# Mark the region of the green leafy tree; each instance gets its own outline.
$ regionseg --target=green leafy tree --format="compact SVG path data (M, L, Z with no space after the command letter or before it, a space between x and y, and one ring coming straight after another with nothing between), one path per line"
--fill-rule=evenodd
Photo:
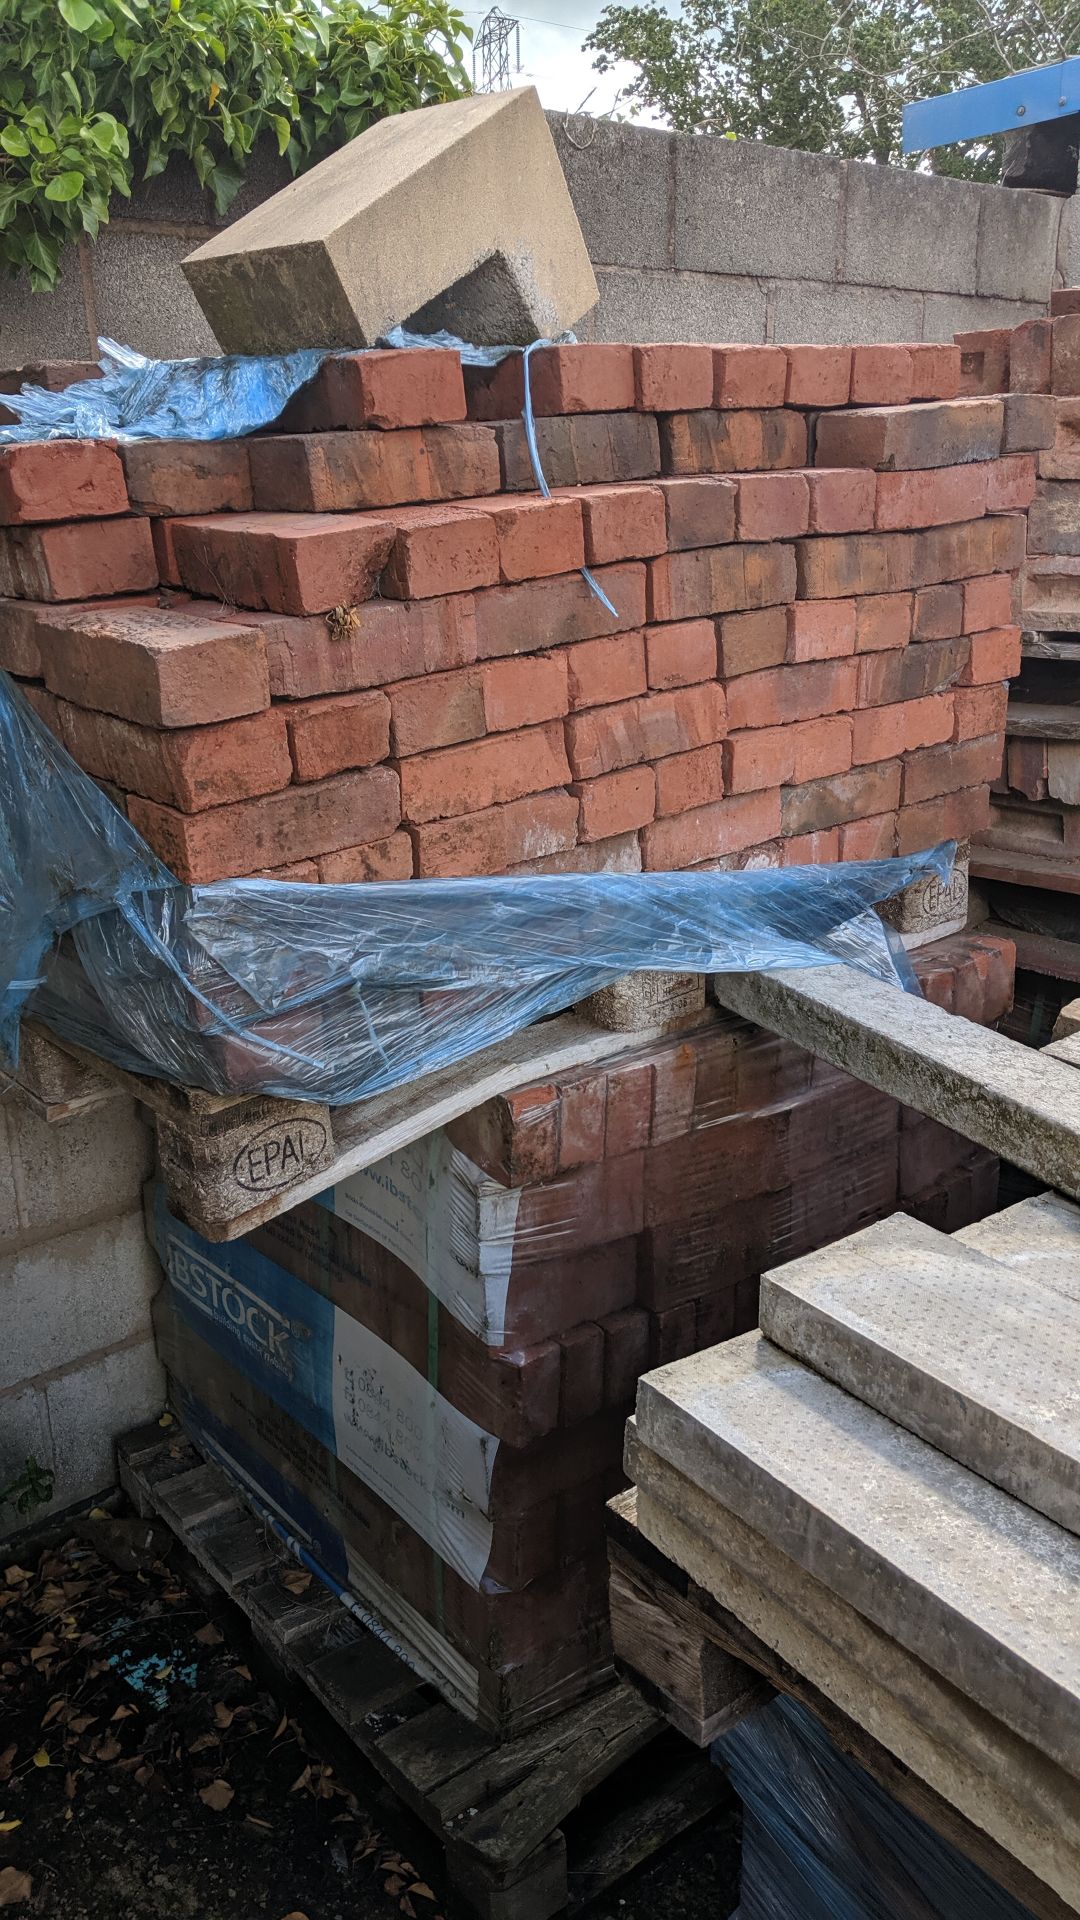
M63 244L82 233L95 238L116 192L128 196L135 181L159 175L173 158L189 163L221 213L234 199L255 143L271 138L296 173L386 115L456 97L469 89L461 49L470 32L449 0L389 0L367 7L359 0L0 0L0 267L10 274L28 273L36 290L55 286Z
M1062 57L1080 42L1080 16L1074 0L925 0L686 0L676 15L643 0L606 6L588 43L600 72L626 60L638 70L623 95L632 113L647 109L660 114L678 131L714 133L883 163L917 165L922 157L901 155L901 119L904 102L997 78ZM930 162L938 171L978 178L998 178L1001 143L989 140L935 150Z

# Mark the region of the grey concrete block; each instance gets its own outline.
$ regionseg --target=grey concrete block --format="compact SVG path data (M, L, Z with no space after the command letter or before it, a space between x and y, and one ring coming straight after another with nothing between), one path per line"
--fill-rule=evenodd
M96 1113L52 1127L24 1107L9 1106L5 1113L15 1206L5 1208L0 1197L0 1250L7 1251L15 1242L37 1240L69 1232L83 1224L128 1213L139 1205L140 1189L151 1167L151 1137L132 1102L116 1102L105 1121Z
M976 292L976 257L980 200L989 189L967 182L917 173L901 168L856 161L844 163L845 211L842 280L857 285L969 293Z
M836 160L753 142L703 136L678 136L675 145L675 182L674 263L677 268L724 274L743 274L823 281L837 278L842 167Z
M1057 278L1060 286L1073 287L1080 284L1080 194L1075 194L1061 203L1056 260Z
M1075 1773L1080 1744L1080 1540L833 1385L757 1335L747 1335L645 1376L639 1381L637 1413L640 1440L815 1578L1056 1763Z
M966 928L968 917L970 855L970 842L959 843L950 879L943 883L932 873L913 882L892 900L881 903L876 910L881 918L900 934L908 948L912 949Z
M951 343L955 333L982 329L1013 328L1028 318L1045 317L1046 308L1045 299L1036 294L1012 302L991 296L985 298L927 293L925 297L923 339L933 341Z
M102 229L92 258L99 327L103 333L156 358L168 358L216 354L220 348L183 274L180 264L195 242L194 234L154 234L119 224Z
M1068 1294L1046 1287L902 1213L762 1276L759 1323L766 1337L861 1400L1073 1532L1080 1530L1080 1266Z
M88 327L78 249L72 244L63 251L59 284L53 292L33 293L28 278L0 281L0 358L5 366L17 366L25 362L53 359L97 360L97 346Z
M1018 189L993 189L983 194L978 237L977 290L980 294L1010 299L1048 303L1056 262L1058 231L1062 202L1056 195Z
M1020 1277L1067 1294L1073 1300L1080 1299L1080 1208L1061 1196L1050 1192L1030 1197L957 1232L952 1239L1014 1269Z
M165 1400L165 1378L151 1337L121 1349L50 1380L45 1391L57 1481L53 1505L62 1508L111 1487L116 1480L115 1442L125 1431L159 1414Z
M23 1473L28 1459L32 1457L40 1467L51 1470L55 1466L44 1391L28 1386L8 1394L0 1394L0 1489L7 1487ZM28 1523L11 1504L0 1504L0 1537L17 1530Z
M671 214L674 192L674 136L666 132L595 119L587 115L549 114L548 121L578 219L594 266L665 268L673 263Z
M764 342L766 323L766 294L761 284L754 279L705 274L645 271L629 272L599 268L597 276L601 296L595 338L613 341L641 341Z
M584 1017L609 1030L624 1032L651 1031L673 1031L705 1016L705 976L670 972L641 972L622 976L581 1001L576 1008Z
M250 154L241 185L226 214L218 214L212 194L200 187L194 168L181 157L173 154L164 172L149 180L140 181L128 202L118 195L110 211L113 225L133 221L209 231L230 224L286 185L293 177L287 161L278 155L275 141L261 140ZM196 235L193 230L189 246L195 244Z
M863 344L877 342L918 340L922 337L923 296L919 293L871 287L817 285L810 282L787 281L776 284L772 291L773 337L777 343Z
M0 1314L4 1335L0 1347L0 1391L51 1369L68 1366L85 1354L149 1331L150 1301L161 1280L160 1268L148 1243L141 1211L72 1232L0 1258Z

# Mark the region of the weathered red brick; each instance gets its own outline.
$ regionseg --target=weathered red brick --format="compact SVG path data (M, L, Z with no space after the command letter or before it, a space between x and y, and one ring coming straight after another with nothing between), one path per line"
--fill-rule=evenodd
M417 877L447 877L504 872L518 865L575 847L579 814L578 802L571 794L562 791L536 795L444 821L423 824L412 829Z
M282 421L288 432L321 433L339 429L371 428L383 430L465 420L465 391L459 354L451 350L436 348L390 349L327 356L311 382L290 402Z
M852 765L852 721L844 715L751 730L730 735L725 745L725 779L728 792L739 793L784 786L847 771Z
M910 751L949 741L954 737L954 704L956 696L951 689L910 701L906 704L907 726L904 750Z
M526 498L495 496L472 501L458 511L481 512L493 521L498 536L499 576L504 584L573 571L585 564L586 556L581 503L575 495L559 495L549 500L539 496Z
M895 849L896 831L896 813L891 812L882 815L870 816L860 820L841 824L839 828L839 859L844 860L873 860L892 857Z
M722 544L735 539L737 484L732 480L710 475L664 478L656 484L664 499L666 511L667 546L672 552Z
M39 637L46 682L50 690L80 706L98 708L143 725L165 728L195 726L256 712L270 704L265 642L257 628L208 621L187 613L149 609L66 612L59 610L51 624L41 626Z
M852 599L814 601L797 601L788 607L788 658L795 662L842 657L856 651L856 602Z
M605 839L643 826L654 818L656 807L655 777L651 766L625 768L572 786L571 791L580 802L579 840L586 843Z
M784 404L787 381L787 357L781 347L746 345L713 349L714 389L712 403L716 408L766 408L779 407Z
M1008 574L996 574L966 581L958 590L963 596L962 628L954 629L970 633L987 631L992 628L1009 626L1013 623L1014 613L1013 606L1015 587L1013 579Z
M626 559L645 558L662 552L668 547L664 498L656 486L626 484L606 487L584 488L569 496L577 502L584 522L585 563L593 567Z
M786 867L807 864L833 864L839 859L839 829L833 828L784 839L781 844L781 864Z
M856 766L891 759L903 753L907 744L908 722L908 708L903 703L890 706L858 710L852 717L851 753L852 764Z
M904 763L903 798L906 807L940 795L979 785L994 778L1000 765L1001 739L994 737L970 740L958 745L951 743L927 748L909 755Z
M786 666L741 676L727 688L729 728L731 732L742 729L778 725L850 710L856 703L857 666L854 658Z
M960 394L967 396L999 394L1008 389L1008 359L1011 328L960 331L954 337L960 356Z
M930 343L912 343L907 348L912 360L913 379L911 399L916 400L949 399L957 397L960 390L960 349L953 345Z
M406 759L401 764L402 814L408 822L419 824L471 813L563 785L571 778L561 725L550 723Z
M738 484L738 535L743 540L782 540L806 533L809 525L809 489L805 475L791 472L740 476Z
M323 693L353 691L471 664L476 658L475 606L470 595L458 595L410 603L374 599L330 616L259 616L237 614L237 620L258 625L265 634L270 665L271 689L274 698L301 698Z
M716 804L657 820L642 830L642 855L644 868L651 871L683 868L704 863L776 839L780 829L780 797L776 792L735 795Z
M664 690L715 678L717 669L717 644L715 623L708 618L648 628L645 633L648 684L651 689Z
M215 441L142 440L125 443L120 450L131 506L137 513L157 515L202 515L226 510L245 511L254 507L248 441L243 439Z
M796 546L799 597L830 598L904 590L915 584L916 550L914 536L897 532L823 537L799 541Z
M856 602L856 651L860 653L905 647L912 636L913 596L909 593L860 597Z
M647 685L645 643L642 633L628 633L582 642L565 650L570 710L577 711L584 708L623 701L645 692Z
M616 611L613 617L579 573L485 590L475 595L476 655L482 659L550 649L614 633L639 629L645 624L645 565L629 562L598 570L595 577Z
M167 730L140 725L107 712L90 710L61 699L58 705L62 739L70 754L85 771L120 788L187 813L267 793L289 785L292 774L284 716L277 708L222 723Z
M633 351L629 345L585 343L538 348L531 354L529 364L531 401L535 416L616 412L635 406ZM465 378L470 416L480 420L505 419L523 413L525 398L522 356L512 354L493 369L465 368Z
M993 513L1012 511L1026 512L1035 498L1036 486L1036 461L1029 453L1014 453L990 464L987 469L987 511Z
M917 805L903 807L897 817L897 853L902 855L929 847L944 839L963 840L986 829L990 822L989 790L984 786L945 794Z
M723 767L723 747L718 743L683 753L665 757L655 763L656 797L656 814L661 817L711 805L720 800L724 792Z
M809 527L812 532L827 534L869 530L873 528L876 497L876 483L871 473L865 470L816 468L806 471L810 503Z
M189 815L134 796L129 803L129 818L159 855L185 883L201 884L315 857L364 840L376 840L391 833L399 824L398 776L387 767L367 771L342 774L324 782L301 786Z
M320 856L317 861L317 878L324 885L358 884L374 881L411 879L413 871L413 848L408 832L398 831L376 841L336 850Z
M850 399L853 405L893 405L909 403L914 395L915 374L911 353L906 347L897 345L866 345L853 348Z
M974 686L1010 678L1019 673L1021 664L1021 631L1019 627L1009 626L971 635L968 662L959 679L959 685Z
M887 762L853 767L851 771L786 787L781 795L782 827L784 834L800 834L834 826L857 818L890 812L899 805L901 785L901 763L895 759Z
M963 585L950 583L921 588L914 596L913 638L919 641L950 638L961 633L963 626Z
M542 470L551 488L608 484L656 477L661 470L658 425L655 417L634 412L619 412L536 419L535 436ZM537 482L523 422L516 420L497 424L493 430L499 449L503 487L508 491L535 491Z
M986 509L988 476L997 463L984 462L923 471L883 472L877 477L876 525L882 529L929 527L978 517Z
M828 414L817 423L814 464L826 467L868 467L883 471L930 469L996 459L1000 452L1005 412L1001 399L969 398L950 401L916 403L908 406L868 408Z
M391 704L385 693L375 691L326 697L297 704L287 710L288 739L297 781L317 781L350 769L370 766L388 757Z
M241 606L297 614L325 612L338 606L347 607L369 598L395 543L395 525L372 514L239 514L176 520L172 526L172 539L183 583L193 592Z
M490 428L468 425L381 432L373 430L326 433L255 436L248 442L254 505L265 511L333 512L484 496L499 492L502 483L499 450L495 434Z
M742 674L756 672L781 664L787 657L787 611L782 605L757 611L729 614L717 622L719 649L720 675L726 680Z
M73 601L143 593L158 584L158 572L149 520L133 517L121 517L95 521L73 521L57 524L0 527L0 594L41 601Z
M859 707L874 707L917 698L955 686L968 663L971 642L965 638L930 641L898 650L866 654L859 658L857 668L857 703Z
M1012 330L1008 348L1008 387L1011 392L1048 393L1051 385L1052 339L1052 321L1048 319L1035 319L1023 322Z
M972 687L957 687L953 693L954 711L954 737L957 741L1003 733L1009 691L1004 683L994 682Z
M487 662L478 669L483 691L485 724L488 732L502 732L526 727L562 717L569 709L567 662L564 654L530 655Z
M18 442L0 446L0 526L42 522L76 520L126 514L130 509L123 468L116 447L104 441L71 439Z
M724 411L706 408L692 412L662 416L659 422L659 451L666 476L709 475L802 468L807 465L807 427L805 417L791 408Z
M795 556L793 547L776 543L708 548L664 555L648 563L648 604L650 621L666 622L731 611L743 611L787 602L795 598Z
M566 726L568 754L575 779L580 780L709 744L722 739L727 726L724 690L714 681L696 686L650 694L618 706L596 709L572 715Z
M847 405L850 396L852 369L852 354L849 348L822 346L791 346L786 349L788 364L786 399L789 406L830 408Z
M650 344L633 348L637 407L643 411L668 413L688 409L709 408L713 400L713 366L711 349L705 346Z
M39 629L50 624L60 615L98 614L113 610L125 612L158 605L155 593L141 596L123 596L113 599L59 604L10 598L0 599L0 669L22 678L42 678L44 672L39 641Z
M452 672L425 675L390 686L387 690L391 708L391 740L395 755L404 757L478 738L488 729L482 676L479 668L471 667Z
M381 580L383 594L397 599L421 599L462 592L496 584L502 576L500 560L500 539L492 514L454 507L419 507L400 510L395 516L396 532ZM527 532L517 540L523 555L532 546ZM512 528L507 532L513 550Z

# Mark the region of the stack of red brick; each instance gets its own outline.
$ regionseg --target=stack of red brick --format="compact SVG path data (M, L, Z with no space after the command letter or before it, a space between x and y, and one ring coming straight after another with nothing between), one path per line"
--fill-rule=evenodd
M1035 475L1031 433L994 397L957 397L961 354L951 347L592 347L545 348L531 359L539 450L554 497L536 495L522 421L522 362L464 375L456 355L431 349L331 359L275 430L238 443L28 444L0 452L0 655L82 766L106 784L162 857L187 881L266 871L321 882L606 866L625 870L834 860L908 852L985 826L988 784L1000 763L1006 680L1019 663L1012 599ZM591 567L615 613L591 593L581 566Z

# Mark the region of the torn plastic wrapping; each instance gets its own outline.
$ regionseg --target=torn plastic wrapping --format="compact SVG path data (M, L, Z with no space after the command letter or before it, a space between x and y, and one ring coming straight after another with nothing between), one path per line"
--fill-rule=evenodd
M918 1818L904 1808L832 1742L818 1721L798 1703L780 1696L720 1736L711 1748L714 1760L727 1772L744 1803L741 1898L734 1920L860 1920L1030 1920L1030 1912Z
M577 874L326 886L241 878L192 889L179 884L100 789L72 760L5 674L0 693L0 1048L15 1063L19 1017L25 1009L52 1031L131 1071L220 1093L249 1091L344 1105L447 1066L581 999L624 973L646 970L702 973L811 966L841 961L918 991L903 945L872 910L921 875L950 873L954 845L896 860L738 873Z

